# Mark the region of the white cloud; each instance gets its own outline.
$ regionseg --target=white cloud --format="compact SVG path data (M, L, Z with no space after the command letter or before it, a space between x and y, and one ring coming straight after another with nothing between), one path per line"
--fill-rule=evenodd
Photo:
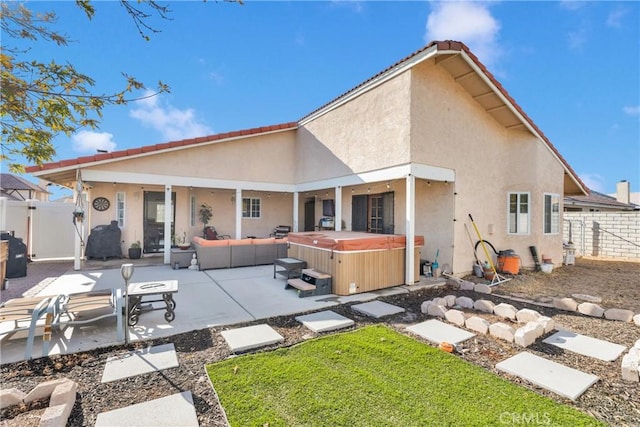
M174 107L168 103L163 101L160 95L156 95L135 102L136 107L129 112L130 117L137 119L145 125L149 126L161 133L162 137L167 140L177 140L201 136L205 136L213 133L212 129L197 120L195 112L192 108L181 110Z
M609 13L606 22L607 26L618 28L622 28L622 18L627 14L627 10L622 8L617 8Z
M105 150L111 152L115 150L117 144L112 140L113 135L109 133L103 132L102 133L82 130L71 137L72 144L75 151L83 153L91 153L95 154L97 150Z
M561 7L562 7L568 10L577 10L581 8L585 5L585 1L569 0L561 0L560 3Z
M578 173L579 177L586 186L590 189L599 192L605 192L605 179L601 175L594 173Z
M623 108L623 112L628 115L633 116L640 116L640 106L626 106L624 107Z
M587 41L588 37L587 36L587 31L583 28L572 32L568 33L568 41L570 49L579 49L583 47Z
M501 51L497 38L500 28L500 24L490 13L488 3L478 2L442 2L434 3L432 10L427 19L425 40L429 42L435 40L456 40L465 43L480 60L487 66L494 64L500 55Z

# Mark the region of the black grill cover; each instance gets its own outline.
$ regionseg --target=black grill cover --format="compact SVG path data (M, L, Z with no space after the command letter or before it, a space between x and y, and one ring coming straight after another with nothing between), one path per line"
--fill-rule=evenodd
M117 221L113 220L110 225L100 225L93 228L87 240L85 255L88 258L101 258L104 260L111 257L122 258L121 239L121 230L119 229Z
M23 243L21 239L14 237L9 233L4 233L0 234L0 240L8 240L8 257L6 267L6 278L14 278L25 277L27 274L27 246Z

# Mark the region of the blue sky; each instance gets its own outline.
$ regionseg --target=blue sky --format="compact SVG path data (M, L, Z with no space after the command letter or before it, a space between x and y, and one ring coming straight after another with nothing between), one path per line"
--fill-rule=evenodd
M632 192L640 187L640 2L513 2L358 2L354 1L310 2L247 2L243 5L212 2L169 2L171 21L155 19L149 22L161 31L145 42L118 2L95 2L96 15L90 22L72 2L27 2L35 11L53 10L60 17L56 28L75 41L63 49L47 44L34 44L30 53L42 60L68 61L96 80L96 92L107 93L122 87L121 72L133 75L151 87L160 79L171 87L171 93L125 106L106 107L100 129L82 131L70 138L62 135L56 139L57 160L95 153L98 148L112 151L192 137L297 120L433 40L455 39L466 43L558 149L589 188L606 193L614 193L617 181L630 180Z

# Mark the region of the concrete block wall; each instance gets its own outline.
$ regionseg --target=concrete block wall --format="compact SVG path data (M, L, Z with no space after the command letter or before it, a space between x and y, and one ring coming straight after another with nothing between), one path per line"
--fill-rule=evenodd
M577 256L583 256L610 259L640 261L640 210L630 212L563 212L563 240L574 242Z

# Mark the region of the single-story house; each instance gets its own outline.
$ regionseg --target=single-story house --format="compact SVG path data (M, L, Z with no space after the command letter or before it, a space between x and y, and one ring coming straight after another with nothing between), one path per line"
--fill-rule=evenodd
M564 199L564 212L608 212L631 211L640 210L640 205L635 204L631 201L630 182L623 180L617 183L617 190L616 194L610 195L591 190L588 195L566 195Z
M48 201L49 191L19 176L8 173L0 173L0 196L14 201L39 200L44 202Z
M171 241L163 236L191 237L203 233L197 212L203 203L213 207L212 223L218 232L238 239L248 236L268 236L277 225L290 225L293 231L308 231L325 227L349 231L406 235L405 283L415 283L414 236L425 236L419 258L433 260L437 252L439 265L448 264L455 275L471 272L474 261L473 242L478 240L468 216L472 214L481 236L499 250L513 249L521 258L523 268L534 266L528 247L532 246L558 263L562 258L562 206L565 195L588 195L588 189L553 145L463 42L438 41L432 42L297 121L105 153L28 167L27 172L51 182L84 191L84 228L117 220L122 231L123 253L130 244L160 234L162 241L158 250L144 244L146 251L162 251L168 264Z

